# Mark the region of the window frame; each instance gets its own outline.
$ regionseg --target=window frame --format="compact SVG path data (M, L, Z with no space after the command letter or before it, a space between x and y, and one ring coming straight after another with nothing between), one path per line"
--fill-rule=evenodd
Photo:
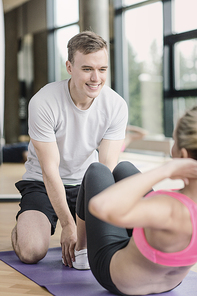
M173 101L175 98L184 97L187 99L187 97L197 97L197 88L175 90L175 60L174 47L177 42L189 40L197 38L197 29L180 33L173 33L173 10L174 0L151 0L127 6L124 6L123 0L115 0L114 3L114 41L114 66L115 70L114 85L115 90L128 102L129 100L129 96L128 92L129 86L128 80L125 76L127 72L127 66L128 64L126 59L127 55L125 43L124 24L124 15L125 11L158 2L162 2L163 6L163 126L165 137L172 137L174 126Z
M79 29L80 27L80 20L79 20L76 22L71 23L61 26L56 26L55 23L55 17L54 13L55 7L55 1L53 0L47 0L47 20L48 40L48 82L52 82L57 80L57 75L56 56L56 49L57 51L56 44L56 32L61 29L73 26L74 25L78 25Z

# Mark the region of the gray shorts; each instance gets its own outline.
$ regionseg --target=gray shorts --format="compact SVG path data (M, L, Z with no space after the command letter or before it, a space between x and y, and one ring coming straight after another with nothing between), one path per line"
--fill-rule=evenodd
M45 214L49 220L51 224L51 235L54 234L58 218L54 210L48 197L44 183L40 181L21 180L15 184L16 188L18 189L22 196L20 204L20 208L21 208L17 214L16 220L20 214L25 211L30 210L36 210L41 212ZM68 205L71 213L76 222L75 211L76 213L76 201L80 185L73 186L65 185L66 196Z

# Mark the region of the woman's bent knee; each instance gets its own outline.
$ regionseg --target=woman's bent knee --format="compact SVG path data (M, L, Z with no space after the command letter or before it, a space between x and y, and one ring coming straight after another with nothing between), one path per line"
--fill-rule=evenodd
M103 164L98 162L95 162L91 164L88 169L86 173L87 175L97 177L97 176L102 174L109 173L111 174L111 172L109 168Z
M140 172L131 162L127 161L122 161L116 166L113 172L113 175L116 182L117 182L123 179L138 173L140 173Z
M140 172L139 171L136 167L135 165L128 161L122 161L118 163L114 170L121 169L126 170L124 169L129 170L130 170L130 171L135 173L136 171Z

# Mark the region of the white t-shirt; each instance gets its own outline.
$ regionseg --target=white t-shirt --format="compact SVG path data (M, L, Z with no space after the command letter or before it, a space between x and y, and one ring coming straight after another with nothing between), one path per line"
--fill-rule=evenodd
M96 97L90 107L86 110L82 110L78 109L71 98L68 87L68 80L50 83L41 89L38 93L34 95L29 104L29 134L32 139L44 142L55 142L56 140L60 154L60 164L59 168L60 176L64 184L80 184L84 174L89 165L93 162L98 161L98 154L97 149L102 139L119 140L124 139L128 116L128 110L127 105L123 98L107 86L103 87L98 97ZM28 159L25 165L27 172L23 175L23 179L28 180L34 180L43 181L41 168L32 142L30 141L29 146Z

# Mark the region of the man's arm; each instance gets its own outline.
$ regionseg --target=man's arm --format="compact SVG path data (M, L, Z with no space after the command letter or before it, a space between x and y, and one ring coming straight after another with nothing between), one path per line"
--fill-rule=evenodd
M121 149L124 140L109 140L103 139L99 147L99 162L105 165L112 171L113 171L118 162L120 151L121 153Z
M59 174L59 167L60 157L58 148L56 142L52 142L48 143L44 142L40 142L32 139L31 140L33 144L42 169L43 179L49 198L54 209L60 221L62 229L61 239L62 251L62 256L64 260L65 265L72 266L72 257L74 260L74 249L76 242L77 238L76 231L76 226L67 204L66 197L65 189Z

